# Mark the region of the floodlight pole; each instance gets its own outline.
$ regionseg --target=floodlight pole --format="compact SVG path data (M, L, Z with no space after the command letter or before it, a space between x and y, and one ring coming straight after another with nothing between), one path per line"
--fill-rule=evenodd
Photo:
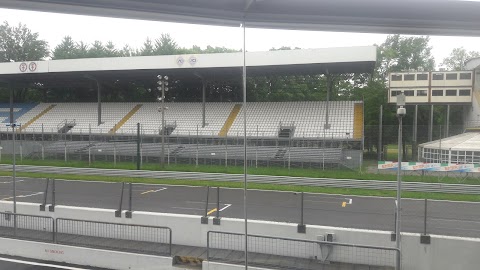
M165 140L165 119L164 121L165 115L165 108L164 104L165 96L165 81L162 81L162 86L161 84L162 92L162 101L161 99L162 107L162 113L161 111L162 119L162 123L161 128L162 126L161 133L162 131L161 138L161 165L162 169L164 165L165 147L165 144L164 146Z
M397 177L396 212L395 237L396 235L396 248L400 251L397 252L396 265L396 270L401 270L401 191L402 177L401 173L402 157L402 132L403 118L406 114L405 103L405 96L403 93L397 96L397 115L399 123L398 130L398 158Z
M245 269L248 269L248 226L247 205L247 133L247 123L246 116L247 118L246 107L247 103L246 98L247 97L246 90L247 85L246 78L246 32L245 19L242 24L243 28L243 68L242 72L243 86L243 98L244 134L244 206L244 216L245 238Z

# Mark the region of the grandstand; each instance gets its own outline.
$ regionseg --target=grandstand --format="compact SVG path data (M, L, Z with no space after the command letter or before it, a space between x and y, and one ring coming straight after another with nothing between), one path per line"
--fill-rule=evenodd
M294 139L306 138L311 139L327 138L331 140L361 140L363 136L363 108L361 102L345 101L330 102L329 107L330 128L325 129L326 102L253 102L247 104L247 136L273 139L283 137ZM96 126L96 103L41 103L35 106L30 104L21 104L15 105L15 110L25 112L17 118L17 122L25 123L20 130L24 133L36 134L40 133L51 134L62 133L77 134L105 134L131 135L137 133L137 123L141 123L142 135L160 135L162 127L157 103L104 103L102 113L103 124ZM244 107L237 103L206 103L207 125L202 128L202 103L168 103L168 110L165 114L165 125L172 128L166 135L171 136L197 136L210 137L233 137L243 135L243 119L238 116L243 114ZM2 126L0 131L7 132L9 128ZM288 134L281 133L288 129ZM9 104L1 104L5 108Z
M131 157L138 150L132 141L142 141L142 158L158 159L160 150L169 159L191 161L193 155L196 163L201 157L206 162L227 164L233 159L235 163L241 159L242 155L244 111L247 117L247 144L255 149L255 158L248 154L248 161L272 163L277 162L290 163L338 164L352 156L350 150L361 151L363 146L363 101L329 101L267 102L249 102L245 105L239 102L207 102L205 92L205 82L219 81L228 83L242 74L242 53L219 53L221 54L178 55L39 61L26 64L32 69L20 69L21 63L0 63L0 81L5 82L11 93L11 101L16 87L41 85L43 89L65 89L73 85L78 89L92 90L92 85L96 85L98 102L44 102L36 104L0 104L0 119L5 123L12 121L22 124L18 130L21 141L32 140L30 147L23 146L26 156L43 158L50 155L58 158L62 152L65 160L75 157L83 159L93 151L102 150L102 156L106 159L122 155ZM259 52L246 52L247 75L252 76L309 75L371 72L375 66L376 48L372 46L361 47ZM158 74L167 74L172 80L197 84L202 93L202 102L167 102L162 124L161 102L101 102L103 85L111 87L117 83L139 82L156 89ZM11 130L5 125L0 127L3 139L8 139ZM332 89L322 89L328 93ZM141 138L136 137L139 131ZM361 155L357 159L361 162Z

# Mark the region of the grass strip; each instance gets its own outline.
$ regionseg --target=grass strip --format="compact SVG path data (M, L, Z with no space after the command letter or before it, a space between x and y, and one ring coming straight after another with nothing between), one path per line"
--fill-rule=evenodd
M72 180L98 181L113 182L121 182L144 183L174 185L199 186L221 187L234 188L243 188L243 183L239 182L222 182L203 180L164 179L125 177L98 176L88 175L74 175L66 174L44 173L17 172L17 177L50 178ZM314 187L306 186L277 185L273 184L267 184L249 183L247 188L252 189L282 191L301 192L348 195L384 197L395 197L396 191L375 190L346 188ZM425 199L445 200L458 201L480 202L480 195L455 194L439 193L409 192L402 192L402 198ZM11 176L11 172L7 171L0 171L0 176Z
M248 170L248 174L263 175L285 176L302 177L321 178L344 179L373 180L396 181L396 174L388 174L366 173L365 170L361 171L355 171L344 168L323 170L316 168L286 168L274 166L270 167L259 167L257 168L249 166ZM16 160L18 165L50 166L63 167L89 168L112 169L119 169L136 170L136 164L132 162L117 162L115 167L113 162L99 161L95 161L89 166L88 161L76 161L50 160L23 159L23 161ZM162 167L158 164L150 163L144 163L141 169L146 170L158 171L162 170L167 171L199 172L212 173L243 174L243 166L201 165L197 166L190 164L172 164ZM403 175L402 180L406 182L443 183L456 184L463 184L480 185L480 178L476 177L470 177L462 179L454 177L426 175ZM1 164L12 164L10 159L3 158Z

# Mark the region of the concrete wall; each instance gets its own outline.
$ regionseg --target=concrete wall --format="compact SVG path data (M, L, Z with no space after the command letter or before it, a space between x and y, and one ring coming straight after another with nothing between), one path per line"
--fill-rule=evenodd
M0 238L0 254L30 258L34 259L75 264L86 266L106 268L110 269L129 270L133 269L156 270L167 270L178 269L172 267L172 258L168 257L153 256L102 250L77 247L36 242L24 241L13 239Z
M214 225L211 218L208 225L200 225L200 216L143 212L133 212L133 219L114 218L114 210L63 206L57 206L54 212L40 212L38 204L20 203L17 206L19 213L50 216L56 218L66 218L145 225L164 226L172 228L172 238L174 244L206 247L207 241L207 231L216 231L242 233L244 229L243 219L222 218L220 226ZM477 269L480 264L480 256L477 255L480 250L480 239L439 236L432 235L431 244L427 245L420 244L420 238L418 234L410 234L406 233L402 235L403 251L402 260L404 269L413 270L418 269L426 270ZM249 234L311 240L317 240L317 236L335 232L336 242L349 243L360 245L386 246L393 247L395 243L390 241L390 232L344 228L308 225L306 234L297 233L297 224L263 221L249 221ZM0 202L0 211L11 211L12 207L11 202ZM390 253L383 256L386 264L391 264L395 258ZM343 255L343 260L352 260L351 256ZM331 258L336 256L335 251L332 251ZM364 254L369 254L365 250Z

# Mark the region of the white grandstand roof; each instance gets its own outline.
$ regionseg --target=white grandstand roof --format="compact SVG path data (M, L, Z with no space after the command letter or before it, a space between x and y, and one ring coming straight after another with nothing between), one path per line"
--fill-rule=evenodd
M465 65L465 69L468 70L473 70L479 68L480 68L480 57L476 57L478 58L473 58L466 61Z
M455 35L480 36L480 2L471 0L350 0L199 0L63 0L0 0L0 7L65 13L166 21L185 23L238 26L243 19L248 27L265 28L298 29L328 31L392 33L426 35Z
M425 143L418 145L421 147L432 149L438 149L460 151L480 151L480 132L468 132L443 139Z
M197 74L204 76L224 77L241 76L243 61L242 52L232 53L149 56L77 59L56 60L44 61L0 63L0 81L39 81L51 79L56 80L69 79L93 75L98 77L119 78L123 79L127 76L134 77L154 77L158 74L167 75L173 75L180 78L187 78L198 79ZM247 52L246 57L247 72L249 76L278 74L283 75L338 73L368 73L373 71L376 60L376 46L362 46L355 47L272 51L262 52Z

